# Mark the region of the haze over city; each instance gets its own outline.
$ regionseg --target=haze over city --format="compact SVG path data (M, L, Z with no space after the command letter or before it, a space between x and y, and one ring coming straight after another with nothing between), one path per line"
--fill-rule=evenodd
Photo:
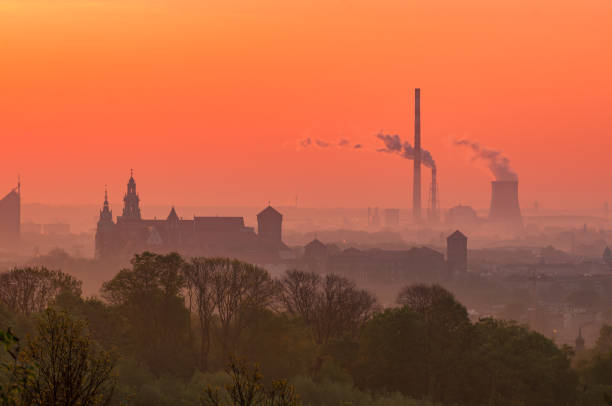
M612 1L349 0L0 0L0 133L4 142L0 170L0 406L612 406L612 222L609 184L612 119Z

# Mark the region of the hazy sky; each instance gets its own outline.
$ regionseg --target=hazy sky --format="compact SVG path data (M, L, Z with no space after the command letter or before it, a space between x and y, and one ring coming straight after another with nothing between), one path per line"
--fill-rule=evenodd
M467 204L488 205L491 175L462 150L450 145L453 139L466 137L505 152L520 180L521 202L525 206L538 199L543 207L595 207L612 198L609 182L612 165L612 2L608 0L562 1L350 0L201 0L135 1L0 0L0 133L3 141L0 177L0 193L8 192L21 172L26 202L85 203L101 202L105 183L116 205L123 194L130 168L134 168L143 204L258 204L291 204L297 194L302 205L347 206L372 205L409 207L412 169L409 161L375 151L313 148L297 151L298 141L307 136L332 141L345 137L373 148L377 145L374 135L381 130L411 139L413 131L413 87L422 88L423 146L432 152L439 166L441 205Z

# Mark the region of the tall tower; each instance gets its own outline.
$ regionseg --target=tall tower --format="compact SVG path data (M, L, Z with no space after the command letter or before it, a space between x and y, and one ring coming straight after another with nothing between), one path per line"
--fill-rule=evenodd
M124 198L124 206L123 210L122 219L127 220L141 220L141 215L139 205L139 197L136 191L136 185L135 181L133 177L133 170L131 170L131 175L127 185L127 192Z
M269 205L269 206L262 211L257 215L258 229L258 235L262 240L263 242L271 244L280 244L282 241L282 214Z
M105 196L102 211L101 209L97 226L95 238L95 257L99 259L109 258L113 254L113 250L115 241L114 237L114 225L112 213L109 206L107 189L105 192Z
M468 255L467 244L468 240L466 236L457 229L454 233L447 237L447 264L450 271L454 272L458 271L463 272L467 271L468 267Z
M18 181L17 187L11 190L4 198L0 199L0 243L11 246L19 242L20 236L20 228L21 198L20 181Z
M414 145L415 153L414 160L413 183L413 222L417 223L421 221L421 134L420 111L420 88L415 88L415 124Z
M437 223L439 219L439 206L438 195L437 174L437 170L435 166L431 169L431 182L429 200L429 205L428 220L432 223Z

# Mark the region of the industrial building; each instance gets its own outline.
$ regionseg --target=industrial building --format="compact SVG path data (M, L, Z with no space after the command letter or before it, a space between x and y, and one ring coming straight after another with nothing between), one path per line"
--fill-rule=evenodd
M497 180L492 182L492 187L491 202L489 214L489 222L515 227L520 227L522 224L522 217L519 203L518 190L518 181L514 180Z

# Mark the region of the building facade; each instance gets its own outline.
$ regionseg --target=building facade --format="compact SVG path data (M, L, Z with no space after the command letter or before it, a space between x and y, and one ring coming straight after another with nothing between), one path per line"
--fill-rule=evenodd
M257 234L252 227L245 226L244 217L202 217L196 216L192 219L181 219L173 206L166 219L142 219L140 208L140 199L136 189L136 183L132 175L127 185L122 214L114 220L106 191L102 210L100 211L95 240L95 252L97 258L104 259L129 257L136 253L147 250L157 252L170 252L175 251L188 256L227 256L250 260L257 262L273 261L281 256L288 248L282 241L282 214L269 205L257 215L258 227Z

